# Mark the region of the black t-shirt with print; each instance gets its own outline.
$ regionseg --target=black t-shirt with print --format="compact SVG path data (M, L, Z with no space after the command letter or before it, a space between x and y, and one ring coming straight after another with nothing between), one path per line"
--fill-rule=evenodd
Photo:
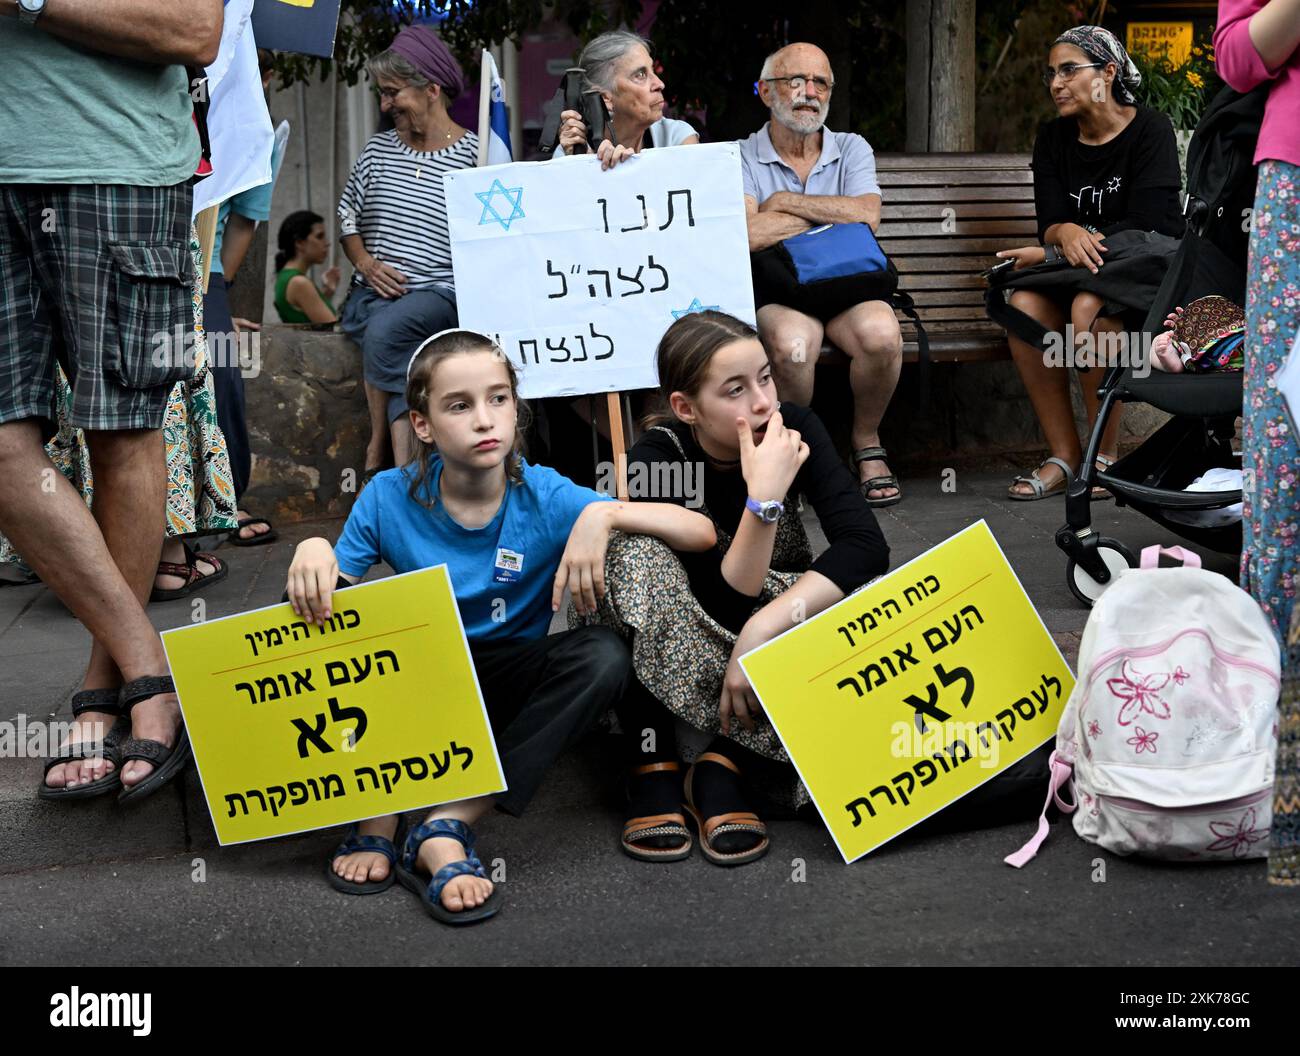
M1041 127L1035 143L1032 162L1039 240L1053 223L1073 223L1092 228L1104 235L1127 229L1158 232L1180 238L1185 226L1180 207L1180 176L1175 135L1168 117L1145 106L1136 106L1137 113L1128 126L1109 142L1097 146L1079 143L1076 119L1060 117Z

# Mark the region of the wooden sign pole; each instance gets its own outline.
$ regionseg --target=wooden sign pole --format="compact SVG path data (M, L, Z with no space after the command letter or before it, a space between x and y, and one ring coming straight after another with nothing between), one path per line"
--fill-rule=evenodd
M617 392L609 392L607 396L607 402L611 443L616 473L618 499L625 502L628 498L627 477L627 448L625 439L621 395Z
M210 273L213 269L211 257L215 239L219 205L212 205L201 211L195 220L195 225L197 236L200 246L203 269L201 278L203 293L207 293Z

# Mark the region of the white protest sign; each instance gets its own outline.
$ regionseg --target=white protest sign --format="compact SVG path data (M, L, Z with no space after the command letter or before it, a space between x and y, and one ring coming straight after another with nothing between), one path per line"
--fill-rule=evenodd
M604 172L592 154L463 170L444 175L460 326L493 335L520 371L521 396L529 398L632 390L657 386L654 350L661 335L679 316L711 307L753 323L755 318L738 145L729 143L651 149Z

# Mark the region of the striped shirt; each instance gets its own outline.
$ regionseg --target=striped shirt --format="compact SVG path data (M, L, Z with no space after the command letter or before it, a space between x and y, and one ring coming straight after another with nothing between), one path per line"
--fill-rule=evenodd
M453 268L443 183L443 173L476 166L479 137L470 131L452 145L437 151L416 151L402 143L394 129L373 135L357 158L337 207L341 236L360 235L366 251L405 275L407 289L423 289L438 285L454 288ZM353 281L364 281L358 273Z

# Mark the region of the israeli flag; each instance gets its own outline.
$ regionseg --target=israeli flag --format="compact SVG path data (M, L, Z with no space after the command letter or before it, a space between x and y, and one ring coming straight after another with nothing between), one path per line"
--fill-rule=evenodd
M487 50L483 50L480 83L479 166L503 164L513 162L513 155L509 133L509 121L504 86L493 57Z

